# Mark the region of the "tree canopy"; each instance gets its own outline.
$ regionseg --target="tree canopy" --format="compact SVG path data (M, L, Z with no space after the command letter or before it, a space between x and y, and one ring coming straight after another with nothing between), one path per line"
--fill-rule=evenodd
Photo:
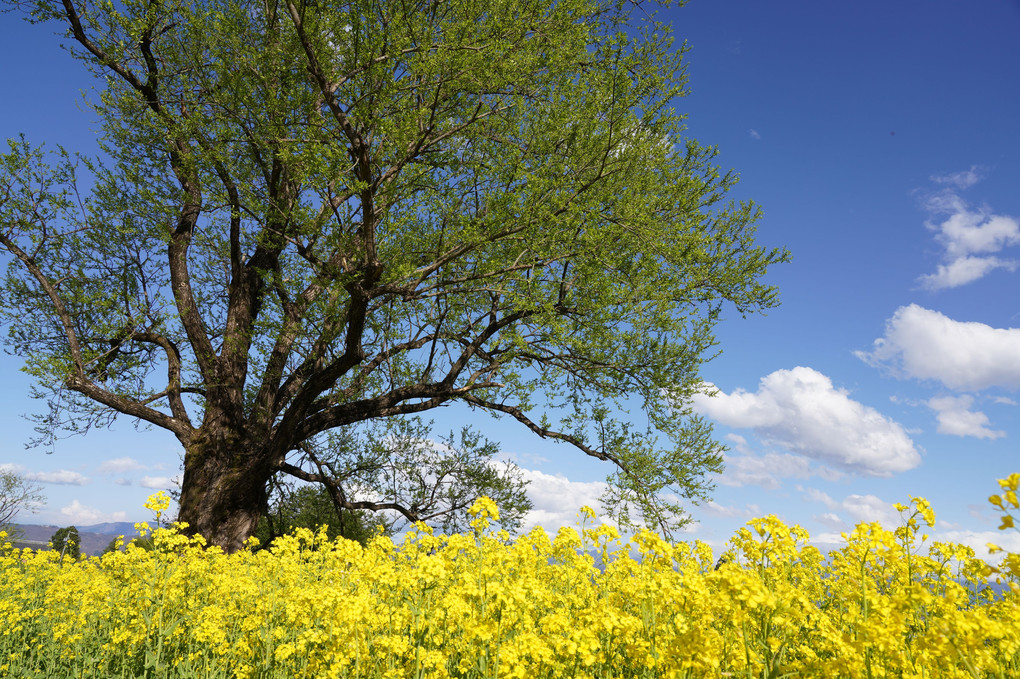
M11 255L1 302L11 348L22 356L48 406L39 418L42 432L84 431L121 414L174 433L185 451L179 518L214 543L236 550L266 510L270 479L281 474L326 484L340 510L396 510L409 519L440 518L467 507L481 482L519 499L520 476L493 464L492 452L476 438L470 464L437 470L408 462L406 447L382 445L378 480L388 468L408 470L405 488L361 481L359 463L371 442L391 442L422 424L416 417L452 403L518 421L524 429L608 464L607 509L625 524L636 520L668 532L687 521L689 508L710 490L709 473L721 470L721 448L688 406L724 307L745 315L777 304L776 291L762 280L767 268L788 255L755 244L757 206L724 202L736 178L713 165L715 150L687 136L677 106L687 90L683 54L649 3L608 0L505 0L303 2L141 1L110 3L30 2L32 21L60 23L73 53L94 75L98 93L88 98L100 122L102 156L88 159L14 139L0 162L0 243Z

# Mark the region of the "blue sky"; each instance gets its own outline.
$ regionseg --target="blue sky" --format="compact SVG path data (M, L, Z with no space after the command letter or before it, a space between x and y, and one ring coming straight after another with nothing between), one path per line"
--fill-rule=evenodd
M733 198L755 200L765 211L758 236L764 245L788 247L795 258L769 275L781 290L782 306L760 318L728 314L718 329L720 354L702 373L719 394L698 401L697 409L717 423L717 436L732 448L711 504L696 509L691 535L719 545L751 516L773 513L806 527L821 547L839 543L839 533L860 520L898 521L891 505L918 494L931 500L939 516L937 535L981 547L992 538L1009 546L985 500L999 478L1019 470L1020 300L1016 294L1020 256L1020 2L1001 0L915 0L846 2L731 0L693 0L688 6L665 11L679 39L687 41L691 95L675 103L688 117L689 135L719 148L719 165L742 176ZM0 356L0 423L6 435L0 461L42 482L49 503L36 515L21 520L59 524L141 519L143 499L177 475L181 456L175 438L160 431L134 433L129 423L58 443L51 451L23 449L32 427L18 416L35 408L16 357ZM76 104L79 90L89 86L82 69L60 52L48 28L26 25L10 15L0 15L0 54L11 67L1 73L0 133L91 151L90 119ZM596 501L606 471L566 448L545 443L511 423L498 423L488 432L528 474L536 509L528 520L553 530L572 521L578 505Z

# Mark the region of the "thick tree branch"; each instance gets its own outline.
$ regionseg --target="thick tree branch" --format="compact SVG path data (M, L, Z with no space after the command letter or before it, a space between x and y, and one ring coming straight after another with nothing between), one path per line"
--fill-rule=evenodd
M161 335L149 332L139 332L131 334L131 339L141 342L153 343L163 349L167 361L168 383L165 392L168 398L169 404L174 417L191 427L191 422L181 396L183 391L181 384L181 356L177 345L167 338ZM194 394L194 390L189 390Z
M215 385L214 351L192 291L187 260L188 251L201 211L202 195L196 171L187 169L184 159L192 153L186 140L176 133L173 119L167 113L159 98L157 61L151 52L151 42L143 40L144 57L149 70L147 79L144 83L130 70L107 53L89 37L71 0L62 0L74 38L102 64L112 70L144 97L145 104L162 120L171 136L170 163L175 175L188 199L178 215L177 223L171 234L168 247L172 291L185 329L206 383ZM145 35L147 40L151 35L152 26L148 26Z
M105 390L81 375L76 374L68 377L66 383L69 388L110 408L131 417L135 417L170 431L174 433L184 446L189 445L194 431L190 423L170 416L132 400Z
M71 0L61 0L74 37L81 45L98 59L100 63L112 70L137 90L144 92L148 90L147 84L142 82L134 73L111 57L89 38L85 31L76 8ZM154 100L149 102L151 106L158 107L158 103Z

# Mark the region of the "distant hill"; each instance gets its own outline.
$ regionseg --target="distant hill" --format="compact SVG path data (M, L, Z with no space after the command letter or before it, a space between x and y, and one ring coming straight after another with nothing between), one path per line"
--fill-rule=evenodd
M77 526L79 533L89 532L90 533L116 534L135 535L134 522L108 522L84 526Z
M80 548L81 554L94 555L99 555L114 538L122 535L129 539L136 534L133 522L109 522L84 526L76 526L82 542ZM21 530L23 534L22 538L16 542L15 547L30 547L34 549L46 549L51 537L63 526L28 524L15 524L15 527Z

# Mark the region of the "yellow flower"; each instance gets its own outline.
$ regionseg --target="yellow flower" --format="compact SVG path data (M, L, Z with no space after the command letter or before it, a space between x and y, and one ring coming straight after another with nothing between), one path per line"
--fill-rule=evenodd
M486 496L480 496L468 511L468 514L473 517L480 516L484 517L486 516L495 520L499 520L499 513L498 508L494 500Z
M148 497L143 506L148 509L158 514L163 512L169 507L171 500L170 496L164 491L160 491Z
M692 676L913 677L1014 676L1020 651L1020 629L1014 623L1020 599L1020 555L1007 553L998 569L984 562L964 545L938 542L924 547L918 525L934 521L934 511L921 497L902 507L913 521L894 533L876 524L861 524L847 535L847 545L825 557L808 543L807 531L769 516L751 521L728 544L729 562L717 568L708 544L669 543L651 531L642 531L610 555L606 545L620 536L612 526L561 529L553 542L540 527L517 539L475 531L464 535L435 535L426 525L415 526L399 547L382 535L363 545L304 530L275 541L272 549L228 554L182 535L178 526L152 531L157 549L113 552L100 559L60 564L49 551L15 550L0 553L0 674L35 674L89 657L100 659L75 676L100 677L132 674L158 647L166 663L182 676L402 677L413 676L601 677ZM472 506L472 519L484 523L497 516L495 503L486 498ZM605 570L596 570L581 535L604 548ZM994 575L1010 586L999 596L981 590Z

